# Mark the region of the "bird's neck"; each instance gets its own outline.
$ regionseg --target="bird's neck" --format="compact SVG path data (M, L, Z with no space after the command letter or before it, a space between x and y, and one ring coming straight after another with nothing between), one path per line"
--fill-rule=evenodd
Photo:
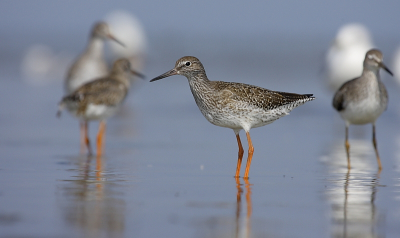
M368 80L373 80L375 81L380 80L379 68L375 67L365 67L365 65L362 74L363 77L361 78Z
M208 79L206 74L204 73L206 72L201 72L196 74L189 76L191 77L187 77L189 82L189 84L192 90L194 89L201 88L208 88L210 84L210 80Z
M90 39L87 46L86 53L87 54L91 57L96 58L103 58L103 54L104 42L102 39L95 37L91 38Z
M205 98L209 98L208 94L212 94L213 90L211 84L211 82L207 77L205 73L198 73L198 74L188 77L188 79L191 91L193 95L197 105L201 108L205 106L204 105L203 101Z
M383 85L380 79L379 73L379 69L377 70L368 70L364 68L362 76L358 79L363 81L363 85L365 85L364 91L366 92L364 93L371 93L375 95L379 95L381 91L380 87Z

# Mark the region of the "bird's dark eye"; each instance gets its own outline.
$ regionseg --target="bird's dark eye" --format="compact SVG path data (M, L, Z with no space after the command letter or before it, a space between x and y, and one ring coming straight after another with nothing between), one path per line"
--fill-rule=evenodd
M190 66L192 64L190 62L186 62L185 64L186 66Z

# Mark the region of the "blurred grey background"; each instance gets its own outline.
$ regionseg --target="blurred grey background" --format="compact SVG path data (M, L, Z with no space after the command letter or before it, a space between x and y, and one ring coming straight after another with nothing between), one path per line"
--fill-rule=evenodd
M306 63L309 58L315 57L315 52L319 52L322 61L324 51L329 45L339 27L350 22L359 22L364 24L370 29L375 43L386 54L386 59L391 57L392 47L400 42L399 35L395 23L400 22L400 15L398 11L400 5L399 1L370 1L274 1L182 1L174 0L170 1L48 1L0 1L0 20L0 47L2 71L17 70L18 64L27 48L33 44L45 44L57 52L63 51L77 53L83 48L88 32L94 21L102 19L113 10L124 10L136 16L141 22L147 36L150 59L167 56L174 61L184 55L192 54L200 58L216 56L222 54L229 55L234 62L244 54L252 53L265 54L269 62L253 62L270 68L272 64L283 64L289 60ZM304 53L291 60L292 51L300 51Z

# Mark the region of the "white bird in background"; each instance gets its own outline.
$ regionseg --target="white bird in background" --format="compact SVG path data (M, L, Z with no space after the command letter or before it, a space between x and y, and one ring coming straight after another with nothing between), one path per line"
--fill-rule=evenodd
M112 61L119 58L125 58L129 59L131 64L134 69L139 71L143 69L145 57L147 49L147 41L142 25L138 19L131 14L127 12L121 10L117 10L110 13L105 17L105 23L106 21L112 30L113 35L124 43L125 47L115 44L110 45Z
M363 62L367 51L374 48L371 36L368 29L364 25L357 23L351 23L343 26L339 29L335 39L326 56L326 75L329 87L331 90L335 91L345 82L360 75L363 69Z
M103 52L104 44L106 40L110 40L114 41L119 44L123 47L124 45L121 41L112 34L111 35L110 27L104 22L98 22L93 25L90 35L89 40L84 51L73 63L67 73L67 77L65 79L65 89L66 93L72 93L81 86L86 83L107 75L109 70L103 56Z
M394 76L399 84L400 84L400 45L396 50L393 57L393 67L392 65Z

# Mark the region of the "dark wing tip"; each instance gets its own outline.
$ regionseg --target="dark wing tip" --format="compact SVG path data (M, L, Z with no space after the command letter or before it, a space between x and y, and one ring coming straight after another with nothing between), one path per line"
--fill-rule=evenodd
M314 94L304 94L305 97L306 95L306 97L311 99L315 99L317 98L312 95Z

